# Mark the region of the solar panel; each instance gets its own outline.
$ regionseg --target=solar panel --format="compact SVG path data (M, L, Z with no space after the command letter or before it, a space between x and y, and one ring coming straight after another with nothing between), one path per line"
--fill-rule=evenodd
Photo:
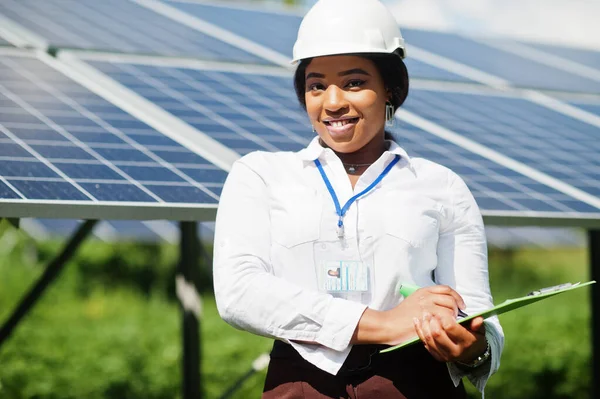
M424 31L406 28L403 32L407 43L423 49L507 80L516 86L541 89L582 92L600 92L600 82L574 75L551 67L486 45L455 34Z
M101 61L89 61L92 65L130 89L165 108L209 136L240 153L246 153L252 150L298 150L305 146L313 136L305 112L300 109L291 86L291 76L276 76L260 74L248 74L231 72ZM466 150L413 126L407 125L398 130L400 144L409 151L450 167L463 176L470 186L483 210L506 212L592 213L598 213L598 209L581 202L483 157Z
M593 114L600 116L600 102L593 103L583 102L577 102L571 101L570 104Z
M221 6L182 1L169 1L165 3L189 14L214 24L276 51L291 58L292 50L301 21L302 16L289 13L247 9L233 6Z
M148 219L169 218L168 205L188 204L188 208L215 207L226 176L226 172L103 99L37 59L29 57L0 55L0 202L5 210L17 198L21 204L43 201L54 203L73 201L99 205L108 203L133 208L144 205L163 211L148 215ZM49 207L47 217L52 212Z
M596 127L556 112L523 99L510 97L424 90L414 90L406 103L405 108L466 137L593 195L600 196L600 160L598 156L600 149L600 130Z
M553 55L559 56L578 63L585 65L589 67L598 69L600 72L600 51L595 51L586 49L574 48L539 43L523 42L526 45L546 52Z
M404 123L398 128L394 129L395 136L399 144L412 156L423 157L448 167L460 175L466 182L483 211L550 212L585 212L598 213L599 209L580 202L568 196L481 156L449 142L411 125Z
M0 4L0 13L47 40L51 45L56 47L86 49L132 53L144 53L177 56L199 57L212 60L232 61L246 63L269 63L263 59L238 48L174 21L168 18L129 1L115 0L2 0Z
M293 47L295 42L297 33L302 17L291 13L270 11L236 7L235 5L223 6L212 4L203 4L181 0L169 0L168 4L191 15L219 26L278 52L291 60ZM405 61L411 78L416 78L449 81L474 82L474 81L445 70L420 61L413 58L409 56Z

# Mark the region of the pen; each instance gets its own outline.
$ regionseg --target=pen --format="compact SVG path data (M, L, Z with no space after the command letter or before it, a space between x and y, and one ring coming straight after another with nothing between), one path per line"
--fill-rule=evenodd
M404 283L400 285L399 291L402 296L407 297L416 291L421 288L418 286ZM458 316L464 318L469 316L463 311L459 308L458 309Z

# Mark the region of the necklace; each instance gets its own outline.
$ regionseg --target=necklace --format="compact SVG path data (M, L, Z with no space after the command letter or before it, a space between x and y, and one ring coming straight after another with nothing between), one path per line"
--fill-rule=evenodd
M361 167L368 166L372 165L372 163L360 164L347 164L343 163L344 166L350 174L354 174L357 172L357 168Z

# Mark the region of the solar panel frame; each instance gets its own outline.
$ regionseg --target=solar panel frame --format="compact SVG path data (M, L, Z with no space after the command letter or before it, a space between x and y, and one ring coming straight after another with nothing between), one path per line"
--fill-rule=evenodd
M11 49L0 49L0 69L16 73L0 75L0 90L3 100L0 104L0 148L0 197L0 217L55 217L60 218L210 220L214 219L218 199L226 171L195 154L191 164L179 158L192 152L99 96L51 66L60 62L46 55ZM221 173L221 177L203 184L196 181L202 169L210 174ZM154 136L160 138L159 146L139 143L133 138ZM78 119L94 122L77 136ZM102 135L118 139L119 143L99 143L94 140ZM134 125L132 139L118 126L121 119L125 127ZM165 161L159 155L176 151L172 162ZM145 154L141 165L131 159L132 154ZM131 148L125 157L110 153L124 148ZM97 176L88 173L90 168L104 168L103 172ZM196 179L187 175L182 169L196 171ZM62 104L62 107L46 109L46 104ZM190 200L182 200L182 190L186 190ZM93 111L85 107L92 104L100 107ZM27 103L38 100L37 107ZM39 135L25 134L29 129ZM189 196L189 190L194 190L196 196ZM2 108L12 102L13 108ZM90 129L103 135L93 133L89 138ZM17 74L21 74L22 81L17 80ZM161 169L148 169L154 165ZM17 116L11 121L9 115ZM41 128L47 132L37 132Z

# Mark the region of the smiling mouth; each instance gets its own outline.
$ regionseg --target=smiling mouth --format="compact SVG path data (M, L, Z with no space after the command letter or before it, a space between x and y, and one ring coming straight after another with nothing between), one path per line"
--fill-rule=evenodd
M359 119L360 118L356 117L354 118L348 118L333 120L323 120L323 122L326 126L337 127L342 127L348 124L355 123L357 123Z

